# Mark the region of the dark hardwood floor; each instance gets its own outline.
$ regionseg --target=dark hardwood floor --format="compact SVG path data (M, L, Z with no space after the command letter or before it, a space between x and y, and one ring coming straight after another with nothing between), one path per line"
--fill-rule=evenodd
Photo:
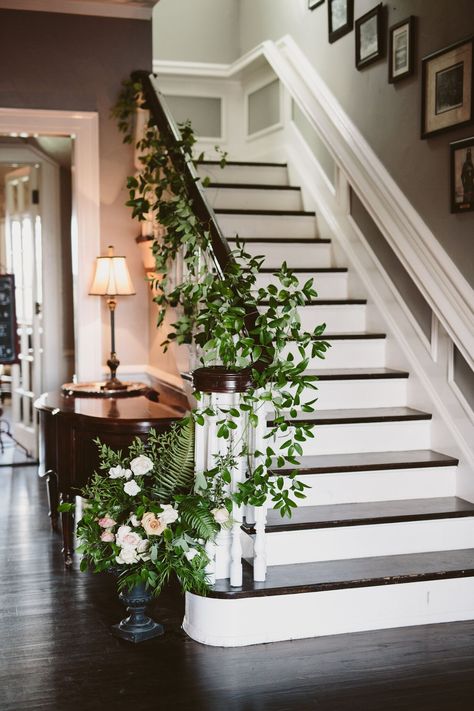
M469 710L474 708L474 622L466 622L346 635L233 649L209 648L193 642L181 632L182 602L178 592L170 587L155 606L155 617L166 625L166 636L135 646L110 636L110 625L120 619L123 610L115 595L113 578L64 571L59 536L50 532L44 484L37 479L35 467L0 470L0 711L166 711L296 711L310 709L329 711Z

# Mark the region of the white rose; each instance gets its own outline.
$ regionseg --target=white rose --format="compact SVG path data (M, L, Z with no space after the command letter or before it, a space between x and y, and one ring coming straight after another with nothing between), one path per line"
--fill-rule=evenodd
M120 544L122 548L137 548L142 540L138 534L134 532L129 532L122 536Z
M147 540L141 540L137 547L137 555L138 553L140 559L145 562L149 560L150 560L150 553L148 552L150 544L151 543Z
M124 492L131 496L136 496L141 490L141 489L135 480L131 480L126 482L124 486Z
M122 544L122 540L124 536L131 532L131 526L121 525L118 529L116 533L116 540L117 544L121 546Z
M137 518L135 514L131 513L129 519L130 523L135 527L140 527L141 525L141 521Z
M174 509L172 505L168 504L161 504L162 512L158 514L158 518L165 524L168 525L176 521L178 517L178 512Z
M138 562L139 560L136 549L132 548L122 548L120 553L116 558L116 562L119 564L125 564L130 565Z
M185 557L186 557L188 561L192 561L198 554L198 552L196 549L192 548L186 552L185 553Z
M126 469L119 465L109 469L109 478L113 479L124 478L129 479L133 473L128 469Z
M228 522L230 517L228 510L224 507L220 508L216 508L211 510L211 511L216 522L222 525Z
M150 472L153 468L153 464L152 460L148 457L144 455L140 455L132 460L130 463L130 467L132 471L135 476L140 476L145 475Z

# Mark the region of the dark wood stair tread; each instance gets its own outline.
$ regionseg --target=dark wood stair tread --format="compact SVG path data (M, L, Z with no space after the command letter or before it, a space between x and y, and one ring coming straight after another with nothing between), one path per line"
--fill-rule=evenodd
M367 305L367 299L317 299L315 300L311 300L306 302L302 307L307 306L319 306L323 305L328 306L361 305ZM264 305L268 305L270 300L263 300L258 302L259 304Z
M324 410L320 410L313 413L298 412L296 417L287 417L287 422L291 423L293 422L319 425L340 424L351 424L369 422L387 422L421 420L428 420L432 418L431 414L427 413L407 407L390 407L386 408L364 408ZM268 420L268 426L273 426L273 420L271 416Z
M234 215L239 216L244 215L259 216L283 216L306 217L315 217L316 213L312 211L296 210L286 210L264 209L247 209L225 208L214 208L215 215Z
M240 166L268 167L279 167L287 168L287 163L264 162L234 161L226 161L225 166L229 166L233 165ZM198 161L198 165L221 165L221 161L217 160L202 160Z
M272 533L337 527L381 524L453 518L474 516L474 504L457 497L436 497L438 498L399 500L314 506L301 506L296 509L291 519L282 518L278 510L269 510L266 529L267 533ZM243 529L249 533L254 533L254 525L244 524Z
M253 238L234 236L226 237L228 242L233 242L238 241L244 243L257 243L280 244L292 243L313 244L330 244L332 240L324 238L300 237L301 238L289 237L285 238L263 237L251 237Z
M330 369L308 369L304 374L315 376L321 381L334 380L355 380L378 379L405 379L409 377L408 371L402 371L381 367L375 367L373 368L352 368ZM324 335L321 340L324 340Z
M282 475L296 469L299 475L324 474L338 472L354 472L435 467L457 466L459 459L431 450L410 450L406 451L371 452L342 454L316 455L303 456L299 460L301 465L296 468L291 465L287 465L282 468L274 467L272 471L276 475Z
M253 582L253 568L248 564L244 564L244 574L242 588L232 588L228 580L218 580L209 593L210 597L231 599L324 591L362 587L368 587L474 576L474 549L461 549L410 554L372 557L344 560L270 566L267 570L267 580L263 582Z
M348 332L346 333L339 333L335 334L327 333L329 334L323 333L320 340L359 340L386 339L388 335L384 333L364 332Z
M278 191L282 190L297 191L301 191L300 186L292 186L268 184L237 183L215 182L210 182L204 187L208 188L229 189L260 190L273 190Z
M290 268L290 271L296 274L301 273L313 273L317 274L330 273L348 273L348 267L335 267L321 268L301 267L296 268ZM275 274L279 271L272 267L264 267L259 270L260 274ZM313 239L310 241L314 241Z

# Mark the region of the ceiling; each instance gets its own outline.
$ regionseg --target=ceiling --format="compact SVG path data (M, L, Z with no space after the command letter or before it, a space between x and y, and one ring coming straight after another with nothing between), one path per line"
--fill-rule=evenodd
M152 9L159 0L0 0L0 8L8 9L49 12L57 12L70 14L93 15L142 19L150 19Z

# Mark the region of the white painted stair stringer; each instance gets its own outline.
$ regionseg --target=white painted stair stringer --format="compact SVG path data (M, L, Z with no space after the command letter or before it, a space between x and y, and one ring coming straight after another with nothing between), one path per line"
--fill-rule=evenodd
M302 403L314 398L318 398L316 405L318 411L329 409L358 408L362 402L365 408L376 408L406 406L407 402L407 392L408 378L401 377L399 378L392 378L369 380L365 379L355 380L320 380L315 383L317 390L304 390Z
M348 299L348 276L347 272L329 272L323 273L306 272L294 274L299 279L300 285L304 285L308 280L313 279L314 287L316 288L319 298L326 299ZM257 278L257 288L265 288L271 284L276 285L279 289L283 288L277 277L269 273L260 273ZM288 264L291 260L291 255L288 253L287 258Z
M353 632L474 619L474 577L416 582L328 591L241 598L233 600L202 597L186 592L186 608L183 629L193 640L212 646L231 647Z
M262 242L244 242L244 247L246 252L253 256L265 256L265 267L278 269L284 261L288 261L288 266L294 268L301 268L308 267L308 264L315 268L327 268L332 266L332 251L330 243L322 243L315 240L313 241L295 243L260 241ZM234 238L229 238L229 243L232 249L236 249L236 242Z
M266 532L267 548L266 553L268 566L302 563L418 553L433 551L458 550L472 548L474 544L474 517L463 517L428 520L421 520L400 522L319 528L288 531Z
M392 470L356 471L307 474L299 478L311 488L305 490L306 498L299 501L299 507L353 503L364 503L374 501L406 500L454 496L456 488L456 466L436 467L404 468Z
M419 399L415 405L433 413L433 429L435 448L459 458L457 486L457 495L470 501L474 501L474 426L467 418L464 410L447 383L445 375L433 361L395 287L367 243L356 229L347 212L347 199L341 206L330 189L319 165L296 128L292 125L287 132L285 150L290 166L290 171L298 180L325 226L322 235L336 241L346 256L346 266L355 270L364 284L368 295L386 325L385 331L391 336L406 359L412 384L415 378L420 385L416 392Z
M226 238L234 238L237 234L241 239L250 238L270 238L274 240L290 238L302 238L313 239L317 237L317 227L315 215L291 215L283 214L279 215L251 214L224 214L217 212L216 216L219 224Z
M384 367L386 362L386 338L364 339L360 333L360 339L338 339L330 340L331 347L325 359L321 359L317 357L311 358L310 349L308 353L309 359L308 368L313 369L356 368ZM284 353L292 353L296 356L298 352L296 347L289 346Z
M288 189L268 189L260 188L256 189L244 188L211 187L206 188L206 197L209 201L214 209L246 209L269 210L276 209L294 211L301 211L303 208L301 194L300 190Z
M315 436L302 443L303 456L318 454L339 454L369 452L400 451L431 448L430 420L410 420L406 421L353 423L343 424L315 424ZM288 437L288 433L276 438L274 450L279 451L279 443L283 443Z

